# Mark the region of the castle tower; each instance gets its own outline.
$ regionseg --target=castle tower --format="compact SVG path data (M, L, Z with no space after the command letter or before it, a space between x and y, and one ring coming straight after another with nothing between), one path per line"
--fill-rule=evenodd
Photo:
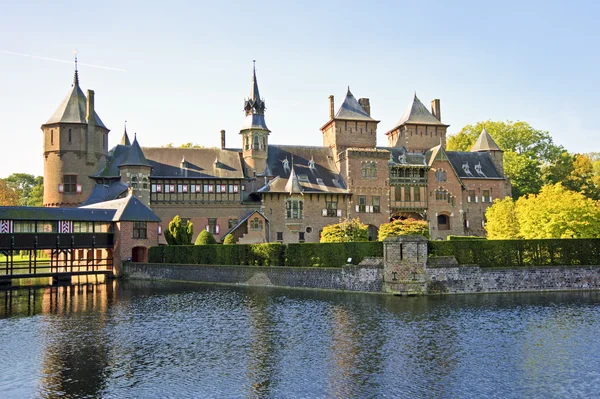
M88 177L105 164L108 152L108 136L109 130L103 123L95 111L93 90L87 90L87 97L80 88L77 67L77 59L75 59L75 69L74 80L70 91L49 120L41 126L44 139L44 189L43 202L44 206L57 207L75 207L82 203L90 194L94 185L94 181Z
M245 120L240 132L242 136L242 141L243 157L246 168L246 173L250 176L264 173L266 168L268 145L268 138L270 131L266 124L264 115L265 111L265 101L260 98L259 90L256 75L256 71L254 66L253 70L252 85L250 95L244 104Z
M119 169L121 178L121 182L128 184L130 188L133 192L133 196L137 198L145 205L149 207L150 203L150 181L151 167L144 154L135 136L133 143L129 146L128 151L123 162L119 165ZM126 131L125 132L122 141L126 143L129 141Z
M484 128L470 151L475 152L486 152L490 154L491 159L494 164L500 175L504 176L503 156L503 152Z
M329 96L330 104L330 119L321 129L323 136L323 145L332 149L333 153L336 155L348 148L376 148L376 133L378 121L373 119L370 115L370 102L368 98L362 98L357 101L349 89L348 90L344 101L335 115L334 113L334 96Z
M428 150L442 143L443 148L446 144L446 131L449 126L441 122L441 114L440 99L432 100L432 112L429 111L418 98L415 92L414 97L401 118L394 128L387 132L389 147L401 148L403 147L412 152L420 152Z

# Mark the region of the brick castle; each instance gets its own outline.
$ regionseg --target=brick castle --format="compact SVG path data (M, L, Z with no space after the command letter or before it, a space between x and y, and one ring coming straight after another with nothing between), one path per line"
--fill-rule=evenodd
M239 243L278 242L318 242L323 227L344 218L358 218L369 226L369 239L377 239L378 226L393 219L409 217L428 220L432 239L443 239L448 235L484 235L484 213L494 199L511 195L510 183L504 173L503 153L484 129L470 152L445 151L447 125L442 122L440 100L432 100L431 113L415 95L396 125L387 132L387 147L377 146L376 135L379 122L372 117L369 98L356 99L349 89L341 105L336 109L333 96L329 97L329 120L321 127L323 146L313 146L269 144L270 132L265 119L265 101L261 98L255 69L249 97L244 103L245 120L240 132L242 148L228 148L221 130L221 148L143 148L124 131L120 144L108 150L109 131L95 111L93 90L87 90L87 97L80 88L77 70L71 89L52 117L41 127L44 139L44 207L72 207L94 204L127 196L128 188L133 189L133 196L152 209L163 220L158 229L160 241L165 242L162 231L176 214L194 223L195 236L204 228L220 239L230 232Z

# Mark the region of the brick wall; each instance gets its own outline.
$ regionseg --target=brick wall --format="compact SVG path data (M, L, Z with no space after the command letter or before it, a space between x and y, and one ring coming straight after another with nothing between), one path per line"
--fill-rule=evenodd
M114 260L115 273L117 276L121 275L123 263L132 257L132 249L136 247L142 247L147 248L158 245L158 222L147 222L147 238L145 239L133 238L133 230L134 222L123 221L115 223L114 239L115 245L113 254Z

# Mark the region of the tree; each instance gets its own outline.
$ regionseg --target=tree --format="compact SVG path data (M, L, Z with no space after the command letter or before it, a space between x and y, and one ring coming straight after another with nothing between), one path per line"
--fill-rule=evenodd
M170 245L190 245L193 234L193 224L189 221L183 222L179 215L176 215L170 223L169 222L168 228L164 233L166 241Z
M506 197L503 199L496 199L491 207L486 210L485 217L486 220L485 229L487 233L487 238L492 239L514 239L519 238L519 224L516 212L516 205L514 200L510 197Z
M20 173L13 173L5 179L5 181L9 187L19 194L18 206L42 206L43 196L43 176L38 176L36 177L30 174Z
M600 236L600 208L597 202L586 197L582 194L565 189L561 184L544 186L538 195L531 195L519 198L516 203L516 212L519 223L519 232L520 236L527 239L542 238L588 238Z
M215 244L217 243L213 235L209 232L205 230L203 230L203 232L202 230L196 239L195 244L196 245L204 245Z
M504 164L505 174L510 177L513 185L513 198L518 198L523 195L538 193L541 187L540 179L542 174L541 170L543 165L553 165L565 151L563 147L555 145L549 133L545 131L535 129L526 122L520 121L514 122L510 121L504 122L485 121L463 127L458 134L448 138L447 149L451 151L470 151L484 127L497 144L504 152Z
M347 218L336 224L329 225L324 227L321 236L320 242L345 242L368 241L368 225L361 223L359 219L349 219Z
M378 240L383 241L387 237L394 236L417 235L430 239L430 235L428 223L426 221L409 218L410 219L396 220L381 225L379 229Z
M237 244L236 243L235 237L231 234L227 234L224 239L223 242L223 244L229 245L233 244Z
M17 192L8 185L4 179L0 179L0 206L17 206L19 202L19 196Z

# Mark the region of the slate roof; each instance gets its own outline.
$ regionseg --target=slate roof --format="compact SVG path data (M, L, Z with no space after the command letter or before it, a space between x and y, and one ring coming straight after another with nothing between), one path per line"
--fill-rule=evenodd
M113 200L119 197L123 194L128 191L128 185L119 181L114 181L108 184L95 184L89 196L81 205L84 206L106 201Z
M240 179L244 178L243 167L240 152L234 150L215 148L168 148L150 147L148 148L143 148L143 152L150 165L153 168L151 177L155 178L160 177L215 178L236 179ZM187 174L181 168L181 163L185 159Z
M304 193L349 193L341 176L337 171L329 149L325 147L269 145L267 162L266 175L274 178L258 190L259 193L273 192L278 193L290 193L290 187L294 193L300 190ZM288 184L291 176L292 180L291 186ZM293 178L292 169L297 178Z
M135 166L150 166L150 165L145 157L143 152L139 145L136 136L133 142L129 148L123 163L119 166L126 166L124 165Z
M371 121L375 121L363 108L356 99L348 87L348 90L344 101L338 110L334 118L334 119L353 120Z
M126 146L130 146L131 144L129 137L127 133L126 129L125 127L124 133L121 140L119 144L122 145Z
M489 154L485 152L458 152L448 151L446 154L455 171L461 179L503 179L504 177L497 170L491 159Z
M270 132L266 124L264 115L251 113L246 116L243 124L241 130L254 129L260 129L265 130Z
M414 97L406 109L404 113L398 122L392 130L394 130L399 127L405 124L417 124L447 126L436 118L422 103L418 98L415 92Z
M104 209L100 210L96 209L68 208L34 207L2 206L0 209L0 220L27 220L50 221L112 221L116 212L114 209Z
M97 210L114 210L115 212L112 221L137 221L160 222L161 220L152 210L130 194L127 197L81 207L77 209L83 210L90 209Z
M470 151L502 151L493 139L488 133L484 127L481 133Z
M55 112L45 124L45 125L57 123L78 123L87 124L86 116L87 100L83 92L80 88L78 83L77 74L75 80L69 92ZM94 112L95 122L96 126L106 128L96 112Z
M105 166L95 174L91 177L104 178L119 178L120 176L119 166L124 163L129 152L130 146L127 146L119 144L109 151L108 158Z
M425 153L419 152L414 153L412 152L408 152L405 148L383 147L376 147L382 150L386 150L390 152L390 158L389 162L392 164L402 165L427 166L427 161Z

